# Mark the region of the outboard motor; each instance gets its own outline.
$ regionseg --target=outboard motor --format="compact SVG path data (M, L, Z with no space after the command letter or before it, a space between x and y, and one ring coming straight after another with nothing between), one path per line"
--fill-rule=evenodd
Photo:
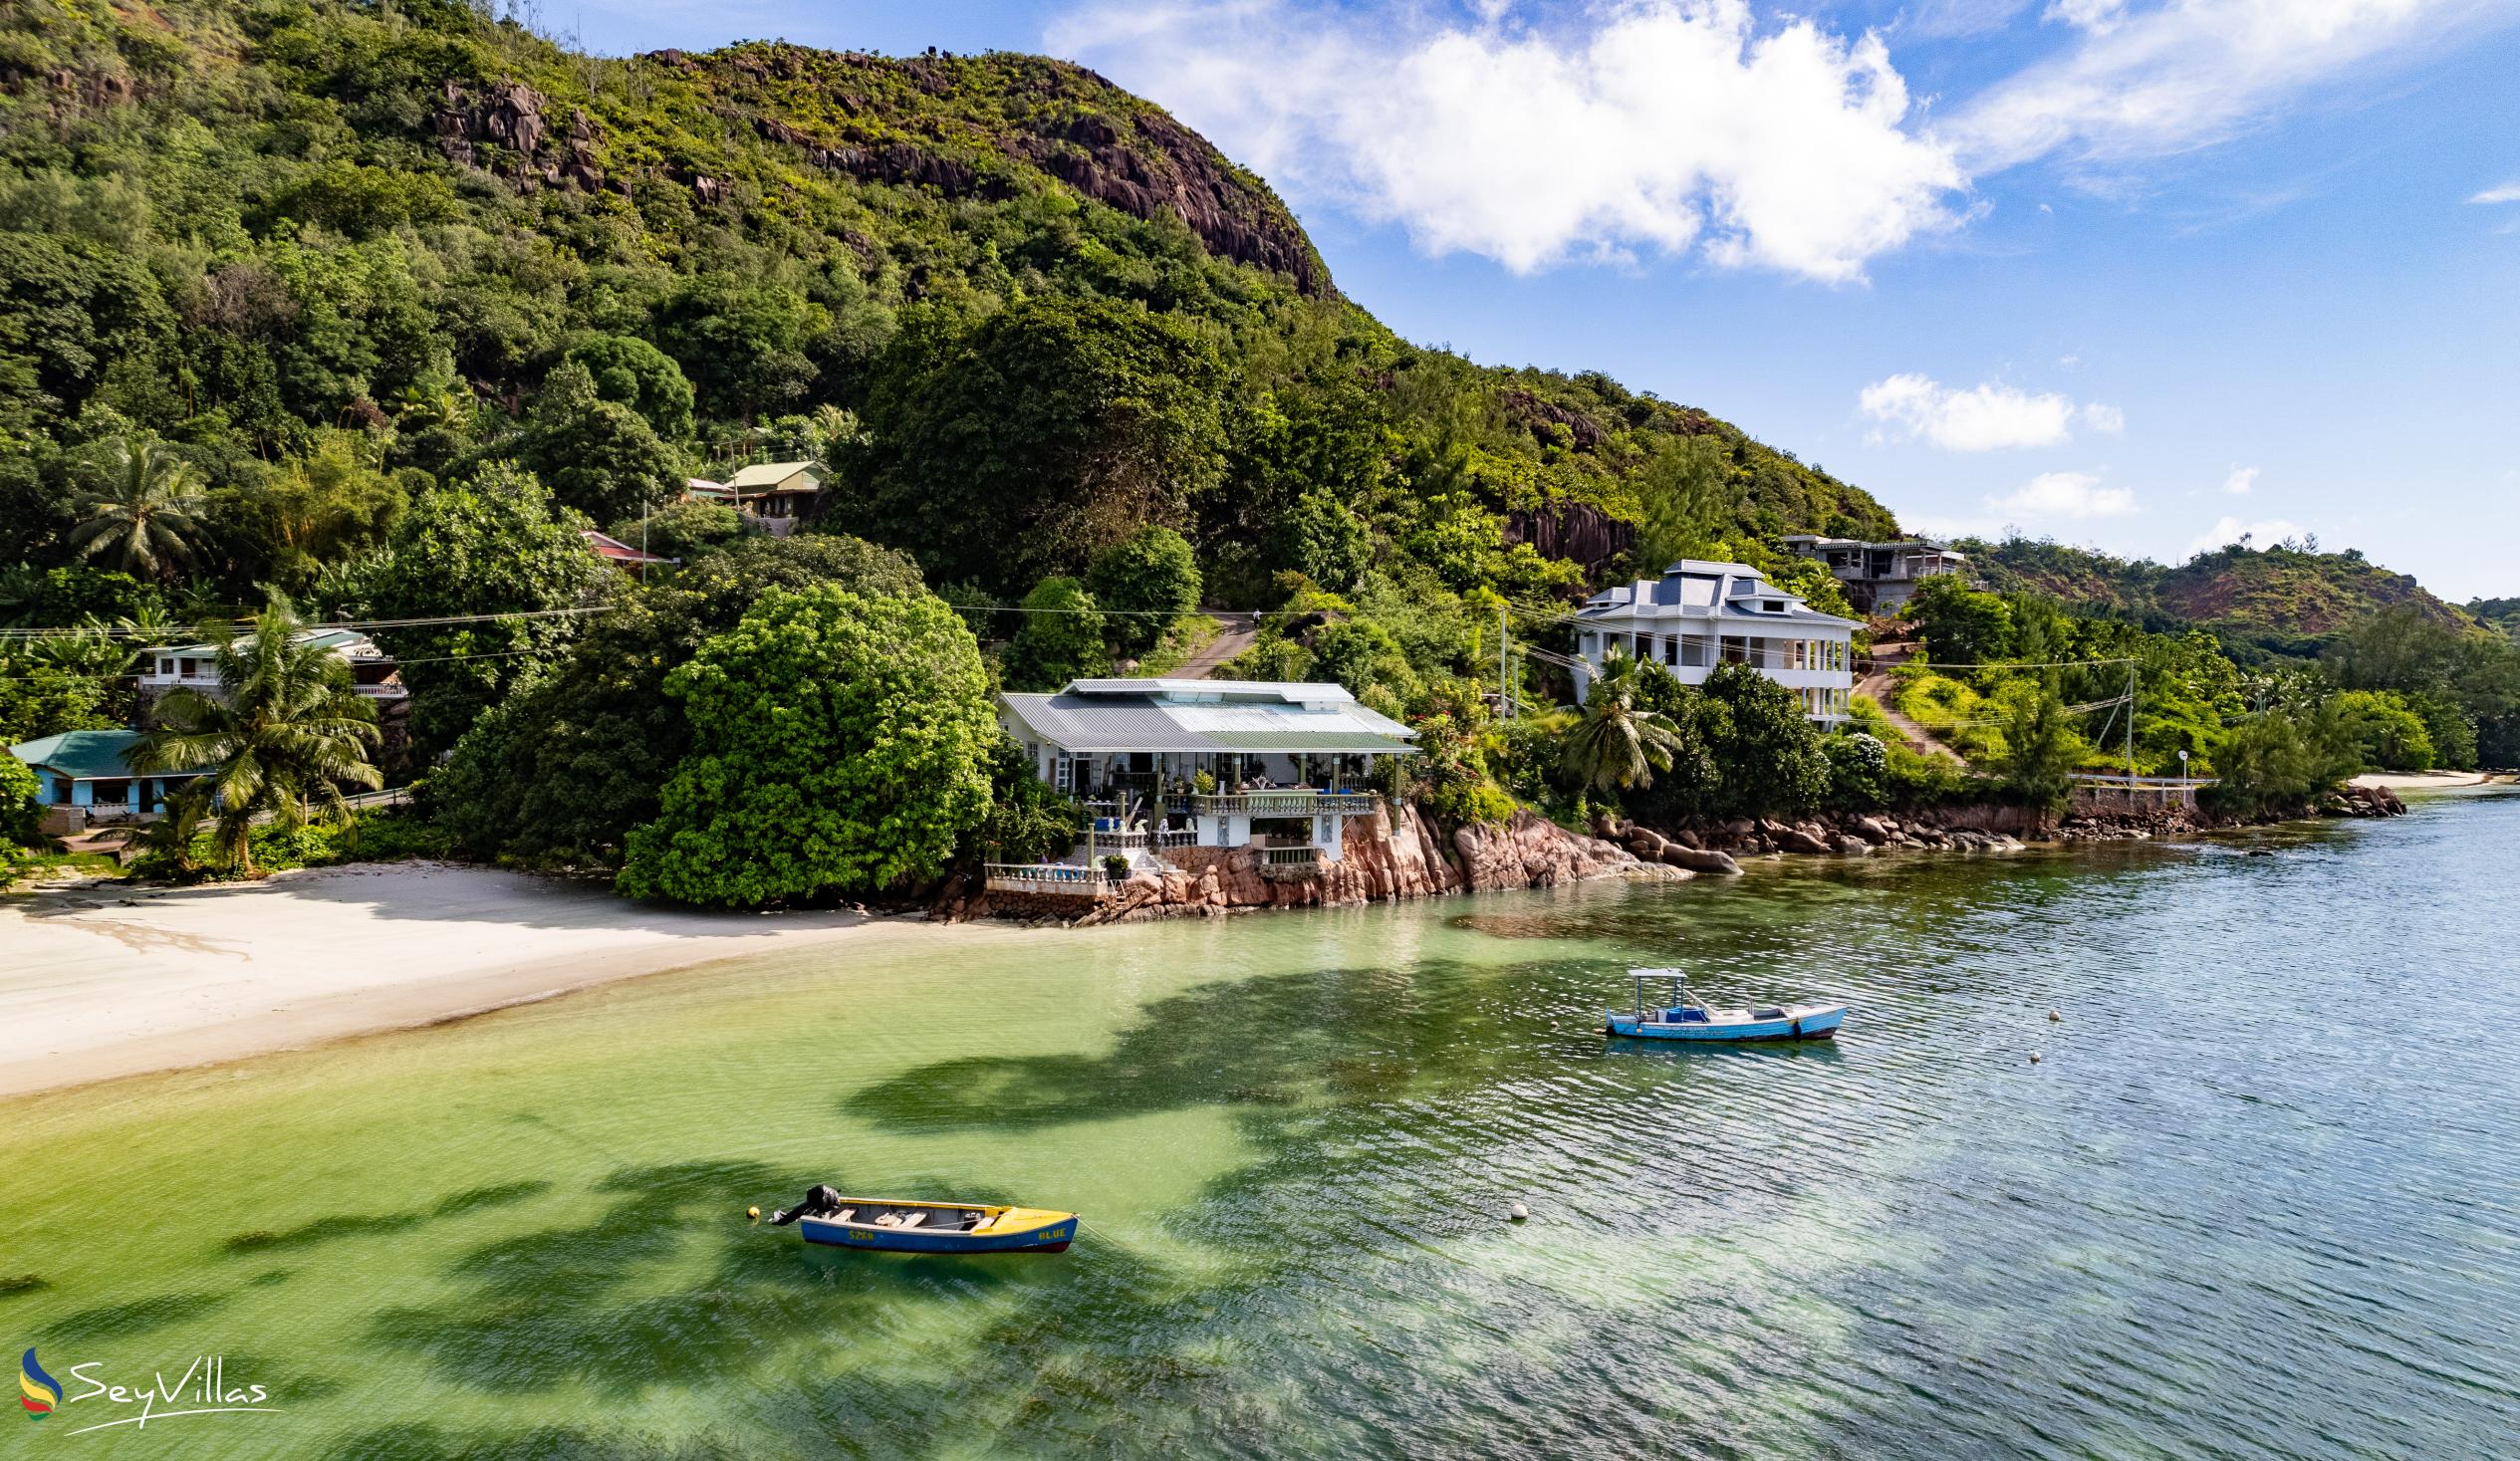
M817 1185L810 1189L798 1207L772 1213L770 1223L775 1226L789 1225L804 1216L826 1217L840 1212L843 1199L837 1191L828 1185Z

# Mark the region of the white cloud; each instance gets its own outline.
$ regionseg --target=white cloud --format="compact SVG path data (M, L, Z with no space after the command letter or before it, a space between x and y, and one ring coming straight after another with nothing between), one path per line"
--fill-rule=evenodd
M2249 495L2261 470L2255 466L2234 466L2227 475L2222 490L2225 494L2237 496Z
M2243 523L2239 518L2227 515L2188 545L2183 558L2211 551L2239 542L2245 537L2260 548L2285 541L2305 539L2311 536L2306 528L2289 520L2271 519Z
M2032 393L1994 381L1964 389L1948 386L1920 373L1897 373L1862 388L1858 406L1866 416L1892 429L1903 439L1923 438L1946 450L1966 452L2051 445L2068 440L2075 420L2090 429L2113 434L2124 431L2124 412L2116 406L2094 402L2078 405L2062 393Z
M2520 202L2520 180L2484 189L2471 196L2467 201L2472 204L2499 204Z
M1877 34L1848 39L1803 18L1761 27L1744 0L1648 0L1589 14L1554 31L1514 27L1502 6L1465 25L1404 8L1366 14L1281 0L1187 0L1134 7L1103 0L1052 26L1048 43L1172 108L1236 157L1292 191L1337 197L1365 217L1399 221L1426 252L1476 251L1522 273L1576 258L1696 250L1721 267L1755 266L1831 283L1861 279L1867 261L1963 220L1966 182L1947 147L1913 126L1908 93Z
M2013 75L1965 102L1941 133L1975 174L2060 152L2079 160L2115 161L2171 154L2220 140L2263 121L2302 91L2343 76L2364 76L2398 56L2438 55L2440 39L2457 27L2507 20L2513 0L2173 0L2086 34L2078 44ZM2074 3L2074 14L2108 7Z
M1989 500L1989 505L2003 512L2031 519L2086 519L2125 516L2137 510L2133 492L2126 488L2102 487L2098 476L2079 472L2050 472L2037 475L2027 485L2006 497Z
M2105 33L2115 28L2124 17L2125 0L2053 0L2044 13L2042 19L2064 23L2093 33Z

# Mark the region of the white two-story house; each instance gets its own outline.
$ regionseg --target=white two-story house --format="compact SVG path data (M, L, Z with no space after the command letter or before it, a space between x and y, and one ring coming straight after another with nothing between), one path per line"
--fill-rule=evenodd
M1758 570L1736 563L1682 560L1658 578L1615 587L1594 596L1578 612L1577 698L1587 697L1593 678L1613 653L1660 664L1685 684L1700 684L1720 662L1744 662L1798 695L1808 716L1827 725L1846 719L1854 683L1852 635L1859 623L1810 609L1804 600L1765 581Z

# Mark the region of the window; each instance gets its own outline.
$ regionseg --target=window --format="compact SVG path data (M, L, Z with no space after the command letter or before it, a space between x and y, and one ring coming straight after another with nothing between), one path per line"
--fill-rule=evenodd
M176 661L171 657L159 657L156 661L156 668L155 673L160 676L171 677L176 673Z
M1679 636L1665 636L1662 641L1662 662L1667 666L1679 664Z
M1072 794L1074 790L1074 758L1063 754L1054 756L1052 764L1054 790L1064 794Z
M125 780L100 780L93 783L92 806L128 805L130 797L129 783Z
M1684 667L1705 668L1711 663L1710 643L1707 636L1697 635L1684 635L1681 640L1681 655L1680 664Z

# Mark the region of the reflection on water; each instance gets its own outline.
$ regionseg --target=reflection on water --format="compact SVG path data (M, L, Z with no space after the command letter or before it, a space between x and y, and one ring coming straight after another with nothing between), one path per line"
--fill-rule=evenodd
M938 1455L2466 1455L2498 1452L2520 1411L2520 1194L2496 1157L2514 1128L2509 871L2520 864L2520 799L2476 799L2385 825L2288 831L2235 845L1756 867L1750 876L981 942L921 965L835 954L781 956L637 982L448 1028L15 1103L0 1112L0 1321L64 1366L136 1376L211 1351L270 1387L286 1414L173 1420L80 1437L100 1454L356 1457ZM742 1219L824 1180L851 1191L1018 1200L1085 1211L1086 1235L1065 1258L929 1260L818 1251ZM1602 1037L1629 962L1683 965L1715 997L1843 999L1855 1010L1837 1045L1684 1051Z

